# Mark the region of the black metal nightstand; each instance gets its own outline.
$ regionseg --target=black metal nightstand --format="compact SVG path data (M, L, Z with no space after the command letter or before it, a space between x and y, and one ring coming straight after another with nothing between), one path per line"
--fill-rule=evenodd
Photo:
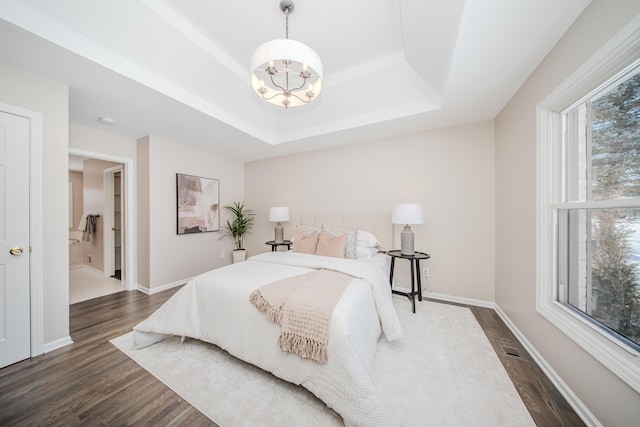
M409 260L411 265L411 292L405 292L394 290L392 288L392 293L407 296L412 302L413 313L415 313L415 296L417 295L420 301L422 301L422 289L421 282L420 261L431 258L429 254L422 252L415 252L414 255L403 255L400 250L392 250L385 253L391 257L390 276L390 286L393 287L393 281L395 262L396 258L400 258ZM415 287L416 275L417 273L417 290Z
M288 251L289 250L292 243L290 240L285 240L282 242L276 242L272 240L273 241L268 241L264 244L271 245L271 251L273 252L277 251L279 246L286 246Z

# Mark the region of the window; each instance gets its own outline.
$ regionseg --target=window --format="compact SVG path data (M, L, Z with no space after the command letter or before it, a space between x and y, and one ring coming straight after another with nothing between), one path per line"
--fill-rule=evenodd
M640 20L635 19L537 106L536 165L537 173L536 234L536 310L560 330L640 394Z
M640 351L640 73L634 68L629 76L624 76L563 113L563 182L562 186L563 202L555 206L558 223L557 251L558 257L557 300L622 343Z

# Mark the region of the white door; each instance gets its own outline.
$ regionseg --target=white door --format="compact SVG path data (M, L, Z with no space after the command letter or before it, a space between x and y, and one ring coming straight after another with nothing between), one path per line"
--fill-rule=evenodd
M29 271L29 155L30 123L29 119L0 111L0 368L30 357L30 294Z

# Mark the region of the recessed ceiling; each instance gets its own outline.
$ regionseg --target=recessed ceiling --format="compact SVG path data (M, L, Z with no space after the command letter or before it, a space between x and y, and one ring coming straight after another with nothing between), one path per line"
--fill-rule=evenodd
M133 138L155 135L245 161L494 118L582 11L590 0L389 0L385 1L355 0L295 0L295 11L289 19L289 37L311 46L321 57L324 69L323 93L311 104L286 110L263 101L251 92L249 63L253 50L265 41L284 37L285 22L276 0L245 0L238 2L167 0L0 0L0 60L66 83L70 88L70 122ZM117 125L106 127L98 121L102 115L115 118Z

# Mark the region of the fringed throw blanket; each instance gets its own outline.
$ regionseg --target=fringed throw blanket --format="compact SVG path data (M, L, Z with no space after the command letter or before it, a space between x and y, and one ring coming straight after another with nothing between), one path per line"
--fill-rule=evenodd
M251 294L250 301L254 305L271 320L281 326L281 331L278 341L279 347L284 351L296 354L304 358L309 358L322 364L327 362L328 358L327 349L331 317L335 307L353 277L339 272L327 270L319 270L269 283L259 288Z

